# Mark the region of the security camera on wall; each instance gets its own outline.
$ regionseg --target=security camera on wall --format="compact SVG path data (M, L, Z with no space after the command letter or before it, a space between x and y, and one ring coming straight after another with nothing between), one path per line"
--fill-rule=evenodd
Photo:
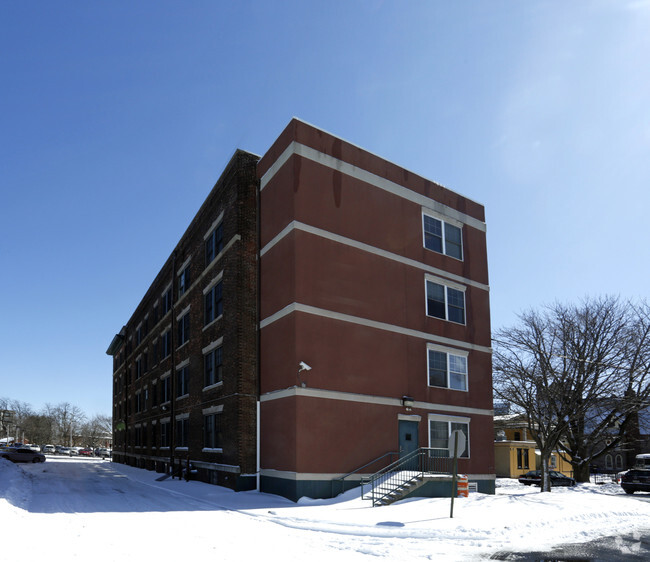
M299 372L304 370L307 371L311 370L311 367L303 361L302 360L299 364Z

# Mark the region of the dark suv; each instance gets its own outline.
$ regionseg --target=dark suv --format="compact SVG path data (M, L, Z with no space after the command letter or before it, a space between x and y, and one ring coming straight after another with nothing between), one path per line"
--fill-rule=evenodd
M642 454L636 456L635 466L631 469L622 474L621 481L621 486L627 494L631 494L637 491L646 492L650 492L650 454Z

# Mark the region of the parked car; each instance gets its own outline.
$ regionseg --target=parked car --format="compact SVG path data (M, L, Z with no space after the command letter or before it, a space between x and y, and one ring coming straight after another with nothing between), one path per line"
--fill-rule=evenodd
M56 453L62 455L70 455L70 450L68 447L58 446L56 448Z
M41 452L41 447L37 445L33 444L27 444L22 446L24 447L22 448L27 448L37 452Z
M106 448L99 448L95 450L95 455L104 459L104 458L111 457L111 450L110 450Z
M85 456L92 457L93 455L93 450L90 448L83 448L78 451L78 452L80 456Z
M70 447L69 449L68 447L68 452L69 456L78 456L80 448L78 447Z
M627 494L632 494L637 491L646 492L650 492L650 454L638 454L635 459L635 466L621 474L621 486Z
M53 445L49 444L42 446L42 452L45 454L54 454L55 452L55 448Z
M21 447L23 448L8 448L0 450L0 457L4 457L13 462L30 462L34 463L41 462L45 462L46 458L42 453L33 450L29 448Z
M549 474L552 486L575 486L576 483L574 479L556 471L550 470ZM541 470L533 470L521 475L518 479L519 482L526 485L541 485Z

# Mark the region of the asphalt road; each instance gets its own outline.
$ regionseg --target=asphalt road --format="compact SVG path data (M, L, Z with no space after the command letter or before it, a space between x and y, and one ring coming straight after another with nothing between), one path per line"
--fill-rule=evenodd
M30 478L31 492L28 496L28 504L24 507L32 513L81 513L114 512L167 512L180 510L178 499L169 494L163 494L157 489L129 479L112 468L112 463L107 461L79 462L74 459L57 458L57 462L22 465L27 473L38 473L38 478ZM191 511L214 510L214 507L188 497L184 501L184 508Z

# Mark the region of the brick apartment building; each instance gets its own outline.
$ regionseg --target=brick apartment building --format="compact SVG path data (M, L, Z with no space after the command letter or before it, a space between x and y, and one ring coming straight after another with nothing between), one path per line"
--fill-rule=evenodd
M332 493L332 481L392 451L406 452L422 446L446 451L450 430L463 429L469 444L458 465L480 491L494 492L494 459L489 301L484 209L481 205L294 118L262 158L238 150L127 324L106 351L114 357L114 460L161 471L173 462L191 462L201 479L238 490L255 488L296 499L301 496L326 497Z

